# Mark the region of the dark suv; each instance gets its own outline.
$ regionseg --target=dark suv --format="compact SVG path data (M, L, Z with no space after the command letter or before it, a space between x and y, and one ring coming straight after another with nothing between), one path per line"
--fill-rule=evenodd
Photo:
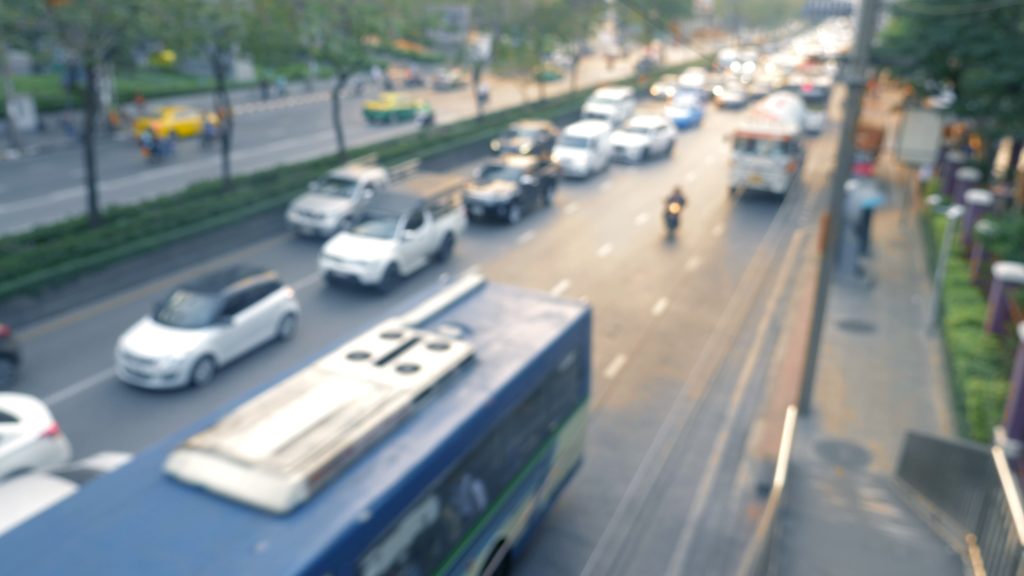
M496 154L510 153L525 155L535 155L549 158L555 142L559 134L558 128L551 122L544 120L522 120L513 123L498 137L492 140L490 144L491 151Z
M20 360L20 353L17 341L14 337L11 329L8 325L0 323L0 390L9 388L13 385Z
M480 219L490 215L514 224L519 221L527 209L551 205L558 178L558 166L545 157L509 154L487 162L477 170L474 180L466 189L464 198L469 216L474 219Z

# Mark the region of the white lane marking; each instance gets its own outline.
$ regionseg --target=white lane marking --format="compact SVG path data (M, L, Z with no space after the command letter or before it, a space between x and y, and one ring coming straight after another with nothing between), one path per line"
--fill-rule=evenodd
M519 245L523 245L533 240L536 236L536 232L532 229L524 232L517 238L517 242Z
M606 243L599 247L596 253L599 258L604 258L611 254L614 248L613 243Z
M720 223L714 226L711 231L712 236L717 237L721 237L724 232L724 225Z
M566 278L561 280L550 289L550 294L554 296L560 296L566 292L570 288L571 284L570 280Z
M689 259L685 264L684 269L688 272L692 272L698 269L702 264L702 260L698 257L694 256Z
M656 317L661 316L665 312L669 305L669 301L667 297L663 297L656 301L651 310L651 314Z
M687 172L685 176L685 181L688 183L692 183L696 181L696 176L695 172L691 170L691 171Z
M571 202L564 207L563 210L566 215L571 215L576 213L579 209L579 204L576 202Z
M613 358L613 360L608 364L603 373L604 377L610 380L615 378L626 364L628 360L627 354L619 354Z
M641 226L649 221L649 216L647 212L642 212L635 217L634 221L637 226Z
M321 275L318 270L299 279L292 283L293 288L297 291L301 291L313 285L321 279Z
M87 390L110 380L114 375L114 367L109 367L100 372L79 381L65 388L43 398L43 401L51 407L61 403Z

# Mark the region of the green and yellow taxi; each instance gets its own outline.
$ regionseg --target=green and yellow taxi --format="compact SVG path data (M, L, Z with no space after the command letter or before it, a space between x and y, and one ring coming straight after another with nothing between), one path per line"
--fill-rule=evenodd
M408 95L391 92L383 92L375 99L364 101L363 106L364 117L372 124L406 121L432 116L433 112L430 104L426 100Z

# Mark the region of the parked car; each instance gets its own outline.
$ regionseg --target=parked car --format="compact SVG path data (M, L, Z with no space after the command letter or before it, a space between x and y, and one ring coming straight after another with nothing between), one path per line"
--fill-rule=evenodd
M702 97L697 92L684 91L677 95L665 106L664 111L666 117L675 124L676 128L689 128L701 125L703 117L703 108L704 106Z
M556 142L551 158L559 167L562 175L579 178L587 178L606 169L611 161L611 146L609 138L612 131L611 123L601 120L581 120L564 128Z
M363 101L363 115L370 124L409 121L433 116L432 106L426 100L403 94L392 92L384 92L374 99Z
M138 320L118 339L114 355L116 376L127 384L150 389L166 389L205 385L212 382L218 370L270 341L290 339L297 327L300 311L294 289L284 283L276 272L256 266L236 265L209 273L180 286L155 305L152 313Z
M114 471L126 464L133 458L130 453L109 451L97 453L87 458L43 472L30 472L13 477L0 484L0 536L8 532L75 494L84 485L99 477Z
M20 348L17 339L16 339L10 326L0 322L0 390L8 389L13 386L21 360Z
M652 97L662 99L669 99L675 96L680 87L679 80L679 76L675 74L664 74L654 83L650 86L649 93Z
M581 119L593 119L606 121L615 126L621 123L631 116L636 109L637 103L634 89L629 86L611 86L599 88L594 91L583 104L581 114Z
M138 138L147 130L151 130L158 138L166 138L170 136L181 139L196 136L202 133L204 121L214 126L219 125L219 118L216 114L208 112L204 113L193 107L181 105L174 105L161 107L137 117L133 124L133 137Z
M378 193L353 219L351 225L325 243L320 252L318 267L327 282L333 284L349 281L387 291L395 287L403 277L409 276L434 261L445 261L451 256L456 242L466 228L467 218L460 197L465 185L464 179L450 174L419 173L394 185L390 191Z
M353 162L334 169L308 185L307 191L291 201L286 212L286 221L290 229L301 235L327 237L339 232L357 209L368 201L378 191L386 189L390 180L386 169L373 163Z
M661 115L645 114L632 117L621 127L613 132L610 136L614 159L624 162L637 163L655 156L666 156L671 154L677 133L674 125Z
M433 76L432 85L434 90L441 91L447 91L459 89L464 87L469 83L465 73L461 68L452 67L440 70Z
M70 460L72 453L71 445L47 406L42 400L28 394L13 392L0 392L0 480L24 472L43 469L63 464Z
M464 197L467 210L470 218L478 219L490 216L499 218L511 224L519 223L525 211L551 205L557 184L559 167L543 157L510 154L487 162L476 171L474 180L465 190Z
M538 155L549 157L560 130L552 123L545 120L534 120L528 119L514 122L499 136L491 141L490 146L491 151L495 153L515 153L527 155Z

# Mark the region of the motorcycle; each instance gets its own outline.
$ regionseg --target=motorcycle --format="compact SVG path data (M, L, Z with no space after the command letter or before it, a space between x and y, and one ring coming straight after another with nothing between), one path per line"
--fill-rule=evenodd
M674 238L678 227L683 207L683 203L679 201L671 201L666 204L664 214L664 219L667 236L670 238Z

